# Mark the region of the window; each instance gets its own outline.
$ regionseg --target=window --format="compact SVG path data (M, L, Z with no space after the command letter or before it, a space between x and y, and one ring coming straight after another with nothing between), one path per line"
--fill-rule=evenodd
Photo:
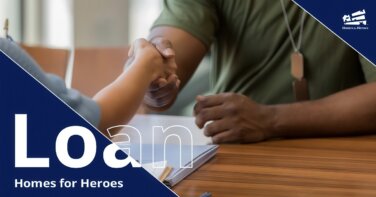
M10 27L9 32L13 39L18 40L16 41L21 41L21 9L20 11L21 4L20 0L0 0L0 21L1 31L0 29L1 34L0 35L3 36L3 26L6 18L10 19Z
M73 46L73 17L72 4L72 0L45 0L45 4L44 4L42 13L43 13L42 21L43 35L44 35L43 42L46 45L55 47L59 47L68 48Z

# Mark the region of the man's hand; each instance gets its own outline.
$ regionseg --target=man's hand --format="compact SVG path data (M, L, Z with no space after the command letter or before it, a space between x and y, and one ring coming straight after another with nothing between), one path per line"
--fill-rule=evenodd
M168 109L174 102L176 98L179 88L180 84L180 80L176 74L176 69L174 72L168 73L167 79L163 78L160 78L154 81L150 86L144 98L144 103L146 106L148 108L155 111L162 111ZM176 67L175 56L175 52L173 49L171 42L163 38L157 37L150 41L157 49L165 59L165 63L170 65L169 67Z
M243 95L231 93L225 93L221 94L208 96L198 96L194 111L196 118L196 123L199 128L203 128L205 125L204 134L213 138L213 143L246 143L262 141L272 137L272 132L271 124L273 117L273 109L267 106L258 104L247 97Z

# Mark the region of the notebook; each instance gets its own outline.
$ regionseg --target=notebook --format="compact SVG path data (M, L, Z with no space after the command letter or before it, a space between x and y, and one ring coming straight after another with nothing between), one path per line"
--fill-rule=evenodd
M170 166L166 166L162 168L156 168L152 165L155 164L159 165L157 166L165 165L166 162L167 164L167 161L163 161L159 162L143 164L142 167L146 170L152 175L159 180L159 181L164 182L169 175L170 175L173 168Z
M214 157L219 146L215 145L212 145L212 139L204 135L202 130L195 125L194 117L155 115L137 115L127 124L139 130L142 139L141 144L137 142L138 134L133 132L127 132L129 128L125 128L119 133L124 132L127 134L126 138L130 137L130 151L126 153L141 163L143 168L144 168L156 178L162 181L168 186L172 187L182 180L213 157ZM174 126L179 126L169 130L173 137L168 137L160 132L153 133L153 129L156 125L165 129ZM172 134L176 134L178 135L182 128L188 129L191 134L191 136L183 134L185 135L180 135L180 139ZM124 136L115 136L111 139L114 143L124 140ZM160 166L163 164L167 164L162 168L155 168L155 166ZM153 152L153 138L154 140L154 155ZM180 152L180 143L182 144ZM166 147L164 152L164 143ZM142 151L139 150L141 146ZM136 139L136 141L131 140Z
M131 149L130 156L138 161L142 163L142 167L145 169L156 178L164 182L167 186L172 187L178 183L205 163L213 157L214 157L219 146L215 145L196 145L191 148L190 146L186 145L182 145L181 156L180 155L180 145L176 144L166 144L165 158L163 154L164 152L162 144L155 144L154 147L155 154L154 157L154 164L153 161L153 150L152 152L153 144L142 144L142 158L139 157L139 145L131 145ZM169 168L172 168L166 177L162 180L161 177ZM193 150L191 155L190 150ZM181 157L181 163L179 162Z

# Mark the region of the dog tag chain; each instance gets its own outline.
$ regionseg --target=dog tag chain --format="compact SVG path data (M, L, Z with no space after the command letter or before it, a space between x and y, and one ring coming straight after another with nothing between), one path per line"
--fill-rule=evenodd
M294 51L291 55L290 62L291 60L291 74L294 79L292 86L294 93L296 101L300 101L309 100L308 84L307 81L304 76L304 57L302 53L300 51L302 41L303 33L304 20L305 20L306 13L303 11L301 18L300 28L298 42L297 44L295 43L292 32L289 22L286 9L283 0L280 0L284 16L285 23L288 31L290 40L292 45L294 49Z

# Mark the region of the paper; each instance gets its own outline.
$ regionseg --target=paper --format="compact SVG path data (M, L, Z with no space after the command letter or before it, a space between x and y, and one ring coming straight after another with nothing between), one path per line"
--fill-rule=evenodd
M153 176L161 181L164 181L166 177L167 176L168 176L171 171L170 169L168 173L164 178L161 178L169 167L170 168L172 167L167 166L164 168L154 168L153 165L161 166L167 164L167 162L168 161L160 161L162 162L150 163L142 164L142 167L146 170Z
M153 142L153 127L157 126L161 126L165 129L172 126L182 126L188 129L192 135L192 139L193 145L203 145L212 144L212 138L204 136L203 130L198 128L195 124L195 120L194 117L174 116L152 115L137 115L127 124L136 128L140 131L142 139L142 144L152 144ZM165 140L164 135L155 135L154 143L163 144ZM179 142L178 138L174 137L169 137L166 143L169 144L178 144ZM190 140L185 137L181 137L182 144L190 144ZM175 129L177 134L179 129ZM130 134L130 138L133 138L132 134ZM171 129L173 132L174 133L174 129Z
M140 146L136 144L132 144L131 147L130 156L135 159L141 162L143 167L153 175L154 177L159 178L167 166L172 167L172 172L166 177L165 183L170 186L173 186L179 182L184 178L190 174L196 169L202 165L215 155L218 147L217 145L197 145L192 147L187 145L182 145L182 146L175 144L154 144L156 145L148 144L142 144L142 151L140 150Z
M196 126L194 117L171 116L155 115L136 115L128 124L114 130L111 140L116 143L130 156L140 162L143 167L157 179L165 178L164 183L169 186L173 186L182 180L187 176L214 156L218 147L217 145L207 145L212 143L212 139L204 135L203 131ZM166 169L171 172L166 176Z

